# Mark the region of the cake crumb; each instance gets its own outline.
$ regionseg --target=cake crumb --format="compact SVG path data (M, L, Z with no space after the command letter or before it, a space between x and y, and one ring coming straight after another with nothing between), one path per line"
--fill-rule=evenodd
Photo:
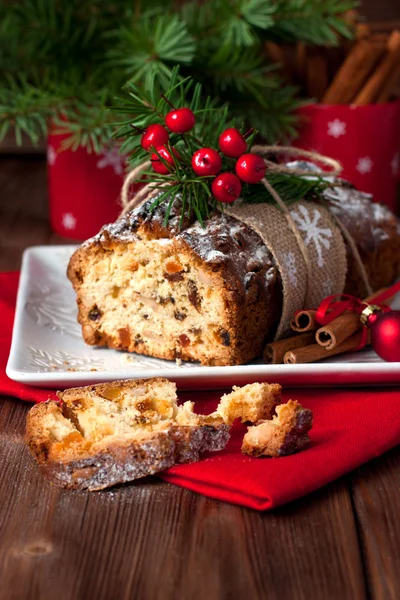
M219 404L217 410L227 424L231 425L235 419L239 419L243 422L256 423L262 420L271 419L275 413L276 406L281 402L281 386L278 384L260 383L256 382L242 387L234 386L231 393L223 395Z
M303 408L301 404L295 400L289 400L287 403L276 406L276 415L270 420L265 420L253 426L248 427L248 430L244 437L242 447L242 453L255 457L267 456L270 457L277 457L286 456L300 451L304 449L308 446L310 441L308 433L312 427L313 421L313 414L311 410Z

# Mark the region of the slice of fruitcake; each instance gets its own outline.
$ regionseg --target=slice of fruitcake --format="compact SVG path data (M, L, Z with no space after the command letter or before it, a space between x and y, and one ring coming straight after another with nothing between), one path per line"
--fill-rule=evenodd
M58 485L69 488L97 490L158 472L177 463L198 461L200 452L222 450L229 439L229 426L215 413L207 416L194 414L192 403L186 403L181 407L177 407L176 386L165 378L156 378L145 380L128 380L70 389L57 394L60 401L48 401L34 406L27 415L26 442L39 464L44 475Z

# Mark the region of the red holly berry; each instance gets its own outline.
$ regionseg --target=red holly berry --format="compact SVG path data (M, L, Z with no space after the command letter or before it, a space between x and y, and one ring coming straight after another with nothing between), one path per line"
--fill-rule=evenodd
M162 146L168 142L169 136L168 132L165 127L159 124L154 124L147 127L141 138L141 145L145 150L156 149Z
M172 132L180 134L184 133L190 130L194 127L195 123L195 116L192 110L188 108L181 108L170 111L165 118L165 122L167 126Z
M238 178L232 173L226 172L219 175L213 180L212 185L212 192L215 198L219 201L225 203L230 203L236 200L240 195L242 186Z
M227 157L236 158L240 157L247 149L247 144L244 138L240 132L235 128L229 128L222 133L219 138L219 146L221 150Z
M175 163L172 155L169 149L164 146L157 148L158 154L172 167L169 168L162 162L157 154L153 153L151 157L152 167L154 171L158 173L163 175L168 174L172 171ZM174 149L171 149L176 159L179 160L180 156L178 152Z
M222 165L222 161L220 155L214 149L210 148L202 148L194 153L192 159L192 167L195 173L200 176L215 175L221 170Z
M235 168L236 173L241 180L247 183L256 183L260 182L263 178L265 174L266 169L266 165L262 157L258 155L249 153L243 155L237 160Z

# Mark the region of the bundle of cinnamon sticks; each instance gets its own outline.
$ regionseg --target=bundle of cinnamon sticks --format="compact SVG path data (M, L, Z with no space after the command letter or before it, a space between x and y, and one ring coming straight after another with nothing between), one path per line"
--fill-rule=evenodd
M355 350L360 343L362 334L362 326L360 318L357 314L349 312L344 313L325 327L320 327L315 320L316 310L303 310L296 315L291 324L291 328L298 334L291 337L268 344L264 351L264 362L270 364L278 364L283 363L287 364L310 363L339 354Z
M282 75L297 85L301 86L303 93L309 97L315 98L323 104L351 104L356 106L386 102L400 93L400 30L388 31L388 23L366 24L360 23L355 28L355 39L351 44L345 41L340 47L332 48L309 47L299 42L295 48L281 47L269 41L266 45L266 51L272 61L281 64Z
M344 312L325 326L320 326L316 319L317 310L298 310L291 322L291 328L296 334L292 336L266 345L263 355L264 362L268 364L288 364L311 363L340 354L356 350L360 344L363 332L363 326L359 315L354 312L348 311ZM366 299L365 302L371 303L375 297L384 290L380 290L372 296ZM369 335L367 342L369 344Z

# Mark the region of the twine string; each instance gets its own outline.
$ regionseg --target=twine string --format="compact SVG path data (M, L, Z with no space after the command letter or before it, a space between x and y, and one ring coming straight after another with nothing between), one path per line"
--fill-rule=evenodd
M355 243L353 238L348 230L340 219L331 212L331 215L338 226L343 236L347 242L350 248L352 254L355 260L358 271L361 277L366 290L367 295L369 296L373 294L373 290L370 284L367 272L364 265L357 247Z
M263 178L261 182L274 199L286 217L288 224L294 235L303 257L306 267L307 277L306 288L307 292L310 288L310 283L312 279L312 266L308 251L303 239L295 222L291 215L289 210L279 195L266 178Z
M137 207L142 199L146 199L147 194L151 191L153 184L147 184L133 196L129 198L130 187L134 182L139 180L143 172L145 172L151 165L151 161L149 160L142 163L137 167L130 171L126 177L125 177L121 191L121 202L123 209L119 217L123 216L132 209Z
M308 151L301 149L288 146L270 145L256 145L251 148L251 153L255 153L263 156L269 172L273 172L299 176L325 176L327 175L336 176L340 174L342 170L342 166L340 162L332 158L313 151ZM324 164L331 169L329 172L320 169L320 171L312 171L296 168L289 167L284 164L280 164L269 160L265 157L271 154L280 155L290 154L293 158L295 156L303 158L308 158L312 161Z
M342 167L339 161L316 152L286 146L270 145L256 145L251 148L251 152L263 156L269 172L300 176L336 176L341 173ZM121 203L123 208L120 216L123 216L133 209L139 206L156 195L162 187L167 186L167 182L158 184L148 183L131 197L129 197L130 186L140 179L141 175L151 166L151 161L147 160L129 172L124 181L121 192ZM280 196L266 178L261 181L285 215L290 228L295 236L304 259L308 276L307 290L312 277L312 266L306 246L297 226L290 214L290 212ZM321 169L317 171L312 171L289 167L284 164L280 164L270 161L265 157L272 154L296 156L309 159L314 162L326 165L331 170L327 171ZM348 230L337 216L332 215L342 234L349 246L355 260L361 278L368 294L372 294L372 289L370 285L367 273L354 240Z

